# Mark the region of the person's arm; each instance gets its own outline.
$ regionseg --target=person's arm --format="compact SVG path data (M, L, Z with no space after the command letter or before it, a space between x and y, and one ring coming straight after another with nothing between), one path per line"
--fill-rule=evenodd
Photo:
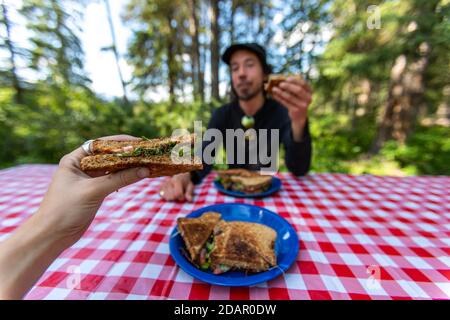
M295 175L305 175L308 171L310 166L312 149L311 144L311 139L309 131L309 126L307 118L308 108L312 100L312 91L310 87L305 81L290 77L278 86L273 89L273 97L288 109L289 120L282 128L282 141L285 146L286 150L285 160L287 168Z
M148 176L150 171L146 168L133 168L106 175L102 172L92 172L90 176L79 169L80 159L86 155L82 148L78 149L63 157L55 174L48 190L37 212L23 224L6 240L0 243L0 299L20 299L26 294L54 260L66 249L79 240L91 223L104 198L109 194L125 186L138 181ZM114 136L104 138L117 140L135 138L128 136Z
M282 142L285 147L285 164L289 171L295 175L300 176L306 175L309 170L311 162L312 152L312 146L310 134L308 121L307 120L302 131L302 137L300 141L295 141L293 137L293 130L289 124L286 129L282 131Z
M0 299L20 299L32 286L40 277L52 262L72 243L61 234L53 232L52 227L45 220L40 213L36 213L13 233L11 237L0 243Z

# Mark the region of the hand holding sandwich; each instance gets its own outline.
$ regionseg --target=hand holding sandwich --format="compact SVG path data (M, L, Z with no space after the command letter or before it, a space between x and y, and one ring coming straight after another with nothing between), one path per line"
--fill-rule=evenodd
M122 188L149 176L149 169L144 167L131 168L105 175L105 171L93 171L86 173L80 170L80 160L87 155L80 147L74 151L64 156L61 160L57 171L53 178L52 182L42 202L38 213L45 216L45 220L50 221L54 221L54 227L51 232L57 232L69 238L71 242L76 242L81 236L90 224L105 197L111 193L117 191ZM138 138L126 135L119 135L100 138L102 140L133 140Z
M14 232L10 238L0 243L0 299L18 299L24 296L47 268L64 250L76 242L83 234L91 223L104 198L111 193L148 176L149 168L132 168L107 175L103 172L91 172L87 174L80 170L80 160L87 155L81 147L62 158L48 190L38 211ZM122 135L102 138L108 140L124 140L137 139L133 137Z
M272 89L272 96L288 109L291 122L294 141L300 142L303 135L303 130L306 122L308 106L309 106L312 100L312 91L309 85L304 80L299 77L289 77L284 81L283 81Z

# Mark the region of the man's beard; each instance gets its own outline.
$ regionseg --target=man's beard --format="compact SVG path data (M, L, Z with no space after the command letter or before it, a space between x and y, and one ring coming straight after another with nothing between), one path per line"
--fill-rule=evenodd
M263 91L263 87L261 85L261 87L254 90L248 89L243 90L240 92L237 90L235 90L237 96L239 100L246 101L248 101L252 99L262 92Z

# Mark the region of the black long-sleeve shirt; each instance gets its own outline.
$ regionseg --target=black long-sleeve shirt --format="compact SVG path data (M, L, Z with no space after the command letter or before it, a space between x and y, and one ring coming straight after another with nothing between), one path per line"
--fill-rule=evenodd
M296 143L293 139L291 124L287 109L273 99L267 98L263 106L254 116L254 128L257 134L257 141L259 141L259 129L267 129L269 156L271 151L270 144L270 129L279 129L279 143L283 144L285 148L285 163L289 171L298 176L307 174L310 166L312 149L308 120L306 122L301 141ZM223 146L227 146L226 135L226 129L241 129L246 130L241 123L242 118L245 114L236 100L215 110L208 125L208 129L217 129L222 133L223 139ZM245 168L251 170L258 170L265 166L258 161L257 164L250 164L248 140L246 141L245 156L246 164L237 164L236 152L237 148L235 138L235 159L234 164L228 163L229 168ZM203 170L197 171L191 173L191 178L194 183L198 183L212 170L212 164L204 164ZM207 146L215 140L206 142L204 138L202 146L203 151Z

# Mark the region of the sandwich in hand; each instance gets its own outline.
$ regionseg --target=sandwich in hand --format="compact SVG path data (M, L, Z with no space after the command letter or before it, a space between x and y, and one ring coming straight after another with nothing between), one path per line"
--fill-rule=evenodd
M147 167L150 171L149 177L169 176L184 172L199 170L203 168L200 158L195 156L193 151L194 135L185 135L183 136L154 139L147 139L123 141L107 140L93 140L91 147L92 155L87 156L82 159L80 165L81 169L86 172L95 171L111 172L134 167ZM185 156L184 153L187 147L190 152L190 158Z
M189 260L197 267L205 271L210 270L215 274L220 274L232 270L240 270L254 272L260 272L265 271L277 264L275 252L274 248L277 234L272 228L256 223L236 221L228 222L220 220L221 216L219 213L209 212L197 218L178 218L178 229L184 241L189 254Z
M271 74L269 77L268 81L265 85L265 90L267 94L272 95L272 92L273 88L278 86L282 83L280 82L286 81L288 77L296 78L297 79L302 82L305 82L302 76L298 75L283 75Z
M259 193L267 191L270 187L272 182L272 177L268 175L262 175L256 172L243 169L231 169L227 170L218 171L218 180L222 185L225 189L229 190L238 191L248 194L252 194Z

